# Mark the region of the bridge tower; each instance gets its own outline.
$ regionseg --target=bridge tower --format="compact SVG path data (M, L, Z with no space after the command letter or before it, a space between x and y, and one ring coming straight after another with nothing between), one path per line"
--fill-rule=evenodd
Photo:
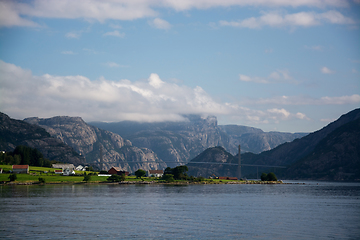
M103 150L101 144L100 146L100 150L99 148L100 152L100 170L104 170L103 161Z
M238 151L238 164L237 175L239 176L237 176L239 180L242 178L241 173L241 156L240 152L241 148L240 150L240 146L239 144Z

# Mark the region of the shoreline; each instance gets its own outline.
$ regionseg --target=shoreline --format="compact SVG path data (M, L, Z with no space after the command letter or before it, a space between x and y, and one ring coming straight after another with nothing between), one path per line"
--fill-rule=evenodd
M218 182L220 181L214 182L203 181L201 182L190 182L186 181L182 182L168 182L146 181L133 181L111 182L50 182L46 183L36 182L6 182L0 183L0 186L8 186L31 185L104 185L102 184L109 185L211 185L232 184L230 185L236 184L259 185L266 185L289 184L306 184L304 183L285 183L281 181L240 181Z

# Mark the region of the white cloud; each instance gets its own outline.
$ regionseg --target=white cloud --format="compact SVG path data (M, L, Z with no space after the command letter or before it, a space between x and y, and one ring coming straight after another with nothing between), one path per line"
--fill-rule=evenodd
M258 77L251 77L246 75L240 74L239 77L240 80L246 82L251 82L267 84L270 83L282 82L297 83L290 75L288 71L286 70L277 70L273 72L266 78Z
M106 33L102 35L104 36L113 36L123 38L125 35L125 33L121 33L117 30L115 30L111 32L106 32Z
M152 73L149 78L148 80L150 85L154 87L155 88L160 88L164 83L157 74L153 73Z
M158 18L153 19L155 20L149 21L148 20L149 25L150 25L158 29L162 29L167 30L171 28L172 27L170 23L165 20Z
M337 105L356 104L360 103L360 94L352 94L354 95L349 95L337 97L329 97L327 96L319 98L314 98L307 96L279 96L271 98L251 100L244 100L241 104L254 105L309 105Z
M242 20L236 21L228 21L222 20L218 22L222 26L229 26L242 28L259 29L265 26L274 27L309 27L318 25L326 23L339 24L355 24L355 21L350 18L344 16L338 11L332 10L324 13L306 12L302 12L290 14L286 14L277 12L273 12L263 13L263 15L257 18L253 17Z
M323 74L332 74L336 72L332 70L330 70L330 69L326 67L323 67L320 69Z
M109 62L105 63L105 65L111 68L115 68L114 67L116 68L121 66L120 65L114 62Z
M71 39L72 38L79 39L81 35L81 32L69 32L65 34L65 37Z
M269 83L269 81L263 78L257 77L252 77L245 75L240 74L239 77L240 80L243 81L248 82L263 83Z
M72 51L62 51L61 54L68 55L74 55L77 54Z
M29 27L36 27L38 24L29 19L34 18L41 18L86 19L95 20L102 22L109 19L114 20L132 20L153 17L157 17L159 14L155 9L163 8L168 9L173 9L177 11L187 11L193 9L207 9L216 7L247 6L253 6L257 7L261 6L270 7L315 7L319 8L332 7L345 7L349 5L347 1L339 0L294 0L290 1L284 0L214 0L199 0L195 1L185 0L180 1L170 0L139 0L135 1L123 0L84 0L80 1L66 0L50 0L44 1L35 0L31 1L0 1L0 27L22 26ZM323 15L322 18L332 22L343 22L349 20L334 12ZM270 22L274 20L273 24L276 24L276 19L268 19Z
M249 109L238 104L217 102L200 86L193 88L163 81L156 73L152 73L148 79L133 82L129 80L110 81L103 78L96 80L91 80L83 76L58 76L47 74L40 76L35 76L29 71L12 64L6 63L0 60L0 101L1 111L15 118L24 118L30 116L49 117L60 115L81 116L87 121L119 121L123 120L146 121L184 121L183 114L194 114L224 116L228 116L232 119L237 119L249 124L270 123L276 123L293 119L307 120L304 113L292 113L284 108L271 107L267 110Z

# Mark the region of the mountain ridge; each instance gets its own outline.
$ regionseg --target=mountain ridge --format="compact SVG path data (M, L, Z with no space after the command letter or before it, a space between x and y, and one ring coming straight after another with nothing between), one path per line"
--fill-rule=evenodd
M76 164L84 164L84 158L79 155L74 149L62 142L62 141L52 137L50 135L46 130L38 126L33 125L21 120L12 119L7 115L0 112L0 146L1 150L8 151L13 151L17 146L22 145L38 149L47 159L52 160L71 163Z
M88 163L100 168L108 169L112 167L118 167L125 171L133 172L140 168L146 170L161 168L165 168L166 164L159 159L154 152L146 148L140 148L133 146L131 142L123 138L119 135L87 124L81 117L56 116L52 118L38 118L36 117L23 119L25 121L40 126L47 130L52 136L57 138L71 146L85 157ZM102 152L103 162L104 166L100 166L100 151Z
M279 177L290 179L300 179L350 181L359 180L360 176L360 109L356 109L341 116L335 121L320 129L300 139L296 139L289 143L284 143L273 149L259 154L247 153L241 154L242 164L259 165L287 166L286 170L277 169L277 173ZM264 171L274 171L276 168L260 167L252 167L242 166L242 174L253 178L258 174L257 170ZM200 160L198 159L192 159L188 165L190 174L200 174L204 171L201 165L190 164ZM216 175L222 175L227 172L233 175L230 176L236 176L236 165L224 165L222 167L225 171L218 171ZM214 172L220 165L214 165L208 172ZM229 163L237 162L238 154L232 160L230 157Z

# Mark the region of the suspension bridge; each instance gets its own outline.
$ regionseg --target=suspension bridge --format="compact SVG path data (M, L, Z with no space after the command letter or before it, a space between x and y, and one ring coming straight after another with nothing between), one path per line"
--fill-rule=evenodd
M247 167L257 167L257 176L258 174L258 169L259 167L266 168L287 168L287 166L272 165L248 164L241 163L240 145L239 144L238 151L238 162L236 163L220 162L199 162L171 161L161 161L163 160L155 161L124 161L118 160L105 162L108 163L121 163L125 164L140 163L174 163L183 165L188 164L202 164L221 165L231 165L238 166L237 169L237 178L240 179L242 178L241 168L242 166ZM90 162L100 166L100 169L103 170L104 168L103 156L102 151L102 147L100 147L100 161L96 161Z

